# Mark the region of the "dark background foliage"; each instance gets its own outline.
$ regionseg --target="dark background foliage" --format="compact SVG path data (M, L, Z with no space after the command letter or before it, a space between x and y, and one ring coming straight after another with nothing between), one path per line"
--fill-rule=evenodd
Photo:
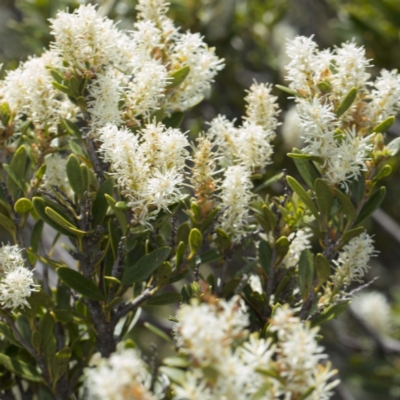
M372 76L376 75L381 68L392 69L398 68L400 63L400 1L393 0L172 0L170 15L182 29L202 33L209 45L216 47L218 56L225 58L226 68L217 76L212 92L206 100L186 115L184 126L194 138L197 133L206 128L206 122L219 114L225 114L229 119L239 118L243 113L245 91L253 81L285 84L284 57L285 38L295 34L312 36L322 48L338 45L344 41L353 40L365 46L368 58L373 60ZM324 341L335 367L339 368L342 382L334 398L346 400L356 399L375 400L400 398L400 355L386 350L372 339L347 311L340 319L327 324L323 329ZM71 0L0 0L0 63L4 63L0 76L4 76L5 70L15 68L30 55L41 53L51 39L47 19L55 16L56 10L68 8L72 10L80 4ZM382 209L376 212L368 227L374 236L379 254L374 260L368 279L379 276L373 287L386 295L392 304L394 323L398 328L393 335L400 340L400 275L399 271L400 247L400 174L398 157L392 162L393 172L384 182L388 190ZM135 18L135 0L104 0L98 2L104 13L119 22L119 27L129 29ZM288 145L284 146L282 137L278 134L275 145L274 164L269 167L271 176L283 168L294 174L293 161L285 156ZM138 330L134 338L146 349L157 338ZM290 106L287 96L276 90L282 110L281 120ZM400 120L389 131L390 139L400 135ZM157 317L149 306L143 311L156 322ZM283 188L278 185L273 188L278 194ZM172 310L165 310L166 316Z

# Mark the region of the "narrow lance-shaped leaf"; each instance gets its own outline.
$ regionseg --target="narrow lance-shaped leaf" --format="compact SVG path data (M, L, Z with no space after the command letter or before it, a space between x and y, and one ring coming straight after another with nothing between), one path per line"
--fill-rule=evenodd
M352 88L346 95L345 97L339 105L337 109L336 108L336 112L337 118L341 116L350 108L357 96L357 88Z
M341 204L343 213L346 215L347 222L346 227L349 226L356 216L356 210L348 196L347 196L339 190L335 188L334 191L335 195L340 202Z
M62 234L66 235L67 236L75 236L71 231L66 229L55 222L47 215L45 211L46 207L46 203L45 202L42 198L38 197L34 197L33 200L33 206L36 212L42 220L48 224L50 226Z
M175 71L169 76L170 80L170 82L167 87L167 89L171 89L176 87L182 83L186 78L190 72L190 68L189 66L185 66L180 69L176 71Z
M311 189L313 189L315 180L320 177L312 163L311 160L294 158L294 162L298 171L305 182L309 187ZM294 148L292 152L294 153L292 154L304 154L298 149Z
M79 196L82 196L85 190L85 184L84 179L78 158L72 153L68 158L66 166L66 170L69 183L74 192Z
M93 216L92 225L94 229L97 225L101 225L106 215L108 203L105 197L105 193L111 197L112 197L113 191L114 183L112 178L107 178L102 184L99 189L97 193L92 208Z
M394 116L390 116L372 129L372 132L379 133L386 132L395 121L396 118Z
M329 261L325 258L323 254L319 253L318 253L315 258L315 267L318 280L318 287L319 287L325 283L329 278L331 274L331 267Z
M355 226L360 224L365 220L372 215L375 210L379 208L379 207L382 203L386 194L386 187L382 187L376 191L366 202L361 210L361 211L355 222Z
M299 285L301 294L304 300L306 298L312 287L314 276L314 260L313 255L310 250L306 249L301 254L299 262Z
M144 280L150 276L154 271L158 269L161 264L168 259L171 251L171 247L161 247L144 256L134 265L125 269L122 279L122 283L125 285L129 285L135 282L138 282Z
M331 190L328 185L324 180L319 178L315 182L315 190L317 203L320 211L326 222L328 222L329 218L330 210L332 206L333 200L333 196Z
M104 295L100 290L92 281L85 277L77 271L67 267L59 267L56 271L59 277L64 283L77 292L84 296L92 299L97 300L104 301Z
M272 258L272 251L268 243L264 241L261 241L259 245L258 252L258 256L259 262L262 268L266 275L268 275L270 271Z
M297 195L298 195L305 205L314 216L317 220L319 220L319 216L318 211L314 203L310 197L301 185L292 177L291 176L287 176L287 181L290 186Z
M16 150L9 166L5 168L8 174L7 181L7 186L9 191L13 194L15 194L15 190L19 187L23 190L25 189L24 179L27 159L27 154L26 149L24 145L22 145Z
M61 227L67 230L74 235L79 238L83 237L85 234L85 232L77 229L76 227L64 218L51 208L46 206L45 211L46 215L50 218Z

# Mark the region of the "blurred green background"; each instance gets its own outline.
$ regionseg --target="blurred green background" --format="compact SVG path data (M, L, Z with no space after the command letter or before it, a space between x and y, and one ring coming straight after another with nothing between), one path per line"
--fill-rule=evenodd
M216 47L217 54L226 60L226 68L217 76L212 92L205 101L186 115L183 128L189 130L193 136L207 127L206 122L220 113L239 122L244 110L243 96L253 81L285 85L285 41L297 35L313 36L322 48L333 46L352 39L366 47L368 59L372 59L375 67L371 69L371 75L375 76L381 68L395 69L400 67L400 0L172 0L169 16L183 29L202 33L209 45ZM335 399L352 400L383 400L400 398L400 354L385 351L367 336L347 312L343 317L324 326L322 332L325 337L324 343L336 368L340 370L341 384L336 391ZM6 70L15 68L31 54L40 54L51 40L47 19L55 16L57 10L69 8L72 12L80 3L72 0L0 0L0 63L4 64L0 77L4 76ZM369 231L375 235L376 246L380 253L374 260L369 279L377 275L381 278L373 284L373 289L383 292L392 304L394 324L397 328L392 336L400 341L400 182L399 157L392 162L393 174L385 180L388 191L383 207L368 224ZM96 2L102 7L102 12L119 22L121 28L130 29L135 18L135 0L104 0ZM296 143L285 140L278 134L275 145L275 162L270 168L271 175L284 168L294 175L294 165L284 154ZM286 95L275 90L283 111L280 117L283 123L286 112L291 106ZM156 337L138 335L135 339L148 350L151 341L158 342ZM389 140L400 135L400 122L396 121L389 132ZM283 188L278 185L274 188L277 194ZM143 310L151 316L152 310Z

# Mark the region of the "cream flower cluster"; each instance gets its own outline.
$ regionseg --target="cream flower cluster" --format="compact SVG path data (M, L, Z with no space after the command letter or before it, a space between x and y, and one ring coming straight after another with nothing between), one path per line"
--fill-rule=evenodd
M0 86L0 103L7 103L15 121L21 125L25 118L33 123L36 130L42 133L50 132L53 133L57 132L57 126L61 118L72 118L76 113L76 106L70 102L65 94L59 92L52 84L53 79L47 67L52 67L61 61L53 51L47 51L39 57L33 57L21 64L16 70L8 72L4 80Z
M271 95L271 86L264 84L260 84L254 83L250 88L246 97L247 106L245 120L244 124L240 127L235 127L233 122L220 115L211 121L208 134L217 147L223 158L221 163L224 165L241 164L252 171L263 168L267 165L271 163L271 157L273 153L273 148L271 143L275 137L275 130L277 126L277 117L279 113L276 102L277 98Z
M100 138L101 142L100 151L105 161L110 162L113 175L122 193L128 201L128 206L133 210L136 221L145 224L155 216L161 209L168 211L168 206L179 200L182 195L181 190L184 178L183 171L188 154L188 141L184 134L177 129L166 128L162 123L146 125L142 130L135 134L125 128L120 129L113 125L107 125L100 130Z
M349 285L352 281L362 282L362 279L369 269L368 263L371 257L376 253L373 244L373 239L366 233L362 233L362 234L350 240L341 250L337 259L333 261L335 268L335 273L333 277L333 281L338 288L345 287Z
M102 110L107 111L108 117L105 122L118 123L122 116L127 120L135 120L140 116L148 117L152 111L162 108L168 113L189 108L200 101L209 89L216 73L223 68L223 62L215 56L214 51L206 45L199 34L181 33L167 16L168 4L162 1L140 0L137 5L138 19L132 32L123 32L109 19L101 17L93 5L81 6L73 13L60 12L52 22L52 32L56 38L52 47L74 70L85 76L90 71L94 80L88 89L94 100L90 103L90 111L96 122L101 123ZM177 87L168 88L175 72L185 67L190 67L188 75ZM106 110L103 105L109 101L112 105L112 109ZM120 102L124 103L123 107L117 108Z
M181 352L188 357L191 367L186 371L184 380L181 385L174 385L174 400L206 400L225 399L240 400L251 399L256 393L264 399L299 398L309 390L312 390L309 398L313 400L328 400L331 396L331 390L339 381L329 382L336 371L330 369L330 364L322 365L321 360L326 357L322 352L323 348L318 345L316 336L319 328L311 328L294 315L294 311L286 307L279 308L271 320L270 331L277 333L277 342L273 344L271 339L260 339L253 335L249 335L245 329L249 321L245 312L238 302L238 298L234 297L231 301L217 300L200 304L194 300L190 305L183 305L177 313L178 322L175 327L176 342ZM270 377L276 375L276 379Z
M0 85L0 103L8 103L12 113L18 120L25 117L34 124L35 131L48 131L53 134L57 133L61 118L71 119L80 111L88 111L91 122L91 134L96 137L98 129L109 123L120 125L124 122L130 125L142 125L144 120L148 120L153 112L160 109L167 115L177 111L183 111L199 102L206 95L217 72L223 68L223 62L215 54L214 49L208 47L198 34L180 33L166 14L169 5L162 1L140 0L137 6L139 18L131 31L121 31L114 22L102 16L94 5L80 5L72 14L61 10L50 22L54 40L47 51L40 57L29 59L16 70L8 73L4 81ZM174 84L174 74L187 67L186 78ZM80 100L68 98L68 87L73 87ZM52 85L56 78L56 87Z
M17 246L3 245L0 249L0 303L3 308L13 308L29 306L30 308L27 298L31 296L32 291L37 291L39 286L34 283L33 276L33 272L27 269L24 265L24 261L21 254L21 250Z
M271 143L275 137L275 130L277 126L278 107L276 103L277 98L271 94L271 85L254 83L250 88L245 99L247 103L245 120L242 126L236 127L233 121L229 121L226 117L219 115L211 121L206 137L215 147L220 165L225 168L223 179L219 182L221 215L217 224L230 235L233 241L238 243L245 235L248 222L250 203L253 197L251 191L252 186L251 177L252 172L259 171L271 163L271 157L273 153L273 148Z
M151 393L151 387L152 377L145 363L144 363L135 349L123 349L114 353L107 359L94 356L91 361L92 367L85 368L85 394L82 398L89 400L155 400L159 398Z
M367 71L371 62L365 58L365 49L352 42L345 43L333 50L320 50L312 38L297 37L287 44L287 53L291 60L287 67L287 79L290 83L289 87L297 94L295 98L303 138L306 146L301 150L305 153L322 158L321 172L328 182L346 187L348 182L366 170L366 162L370 160L370 153L374 147L372 142L374 129L377 125L400 110L400 93L399 89L400 77L396 70L390 71L383 70L374 83L368 81L370 75ZM353 102L345 105L349 100L348 95L353 88L357 91Z
M313 235L308 228L300 229L295 232L293 232L287 237L290 243L288 252L282 261L282 265L283 265L287 268L294 267L298 264L301 254L303 250L311 248L310 239Z
M219 219L218 224L224 231L231 235L233 242L240 242L241 238L246 235L246 230L250 213L249 206L253 195L251 191L253 185L250 178L250 171L245 167L241 165L234 166L230 166L226 169L222 183L220 195L221 201L220 205L223 211Z

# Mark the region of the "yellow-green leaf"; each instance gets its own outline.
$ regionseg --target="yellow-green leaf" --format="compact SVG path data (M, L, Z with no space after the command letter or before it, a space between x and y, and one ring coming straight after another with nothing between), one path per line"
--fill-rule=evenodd
M185 66L180 69L175 71L169 76L169 81L171 82L167 85L167 89L171 89L176 87L182 83L186 78L190 72L190 68L189 66Z

